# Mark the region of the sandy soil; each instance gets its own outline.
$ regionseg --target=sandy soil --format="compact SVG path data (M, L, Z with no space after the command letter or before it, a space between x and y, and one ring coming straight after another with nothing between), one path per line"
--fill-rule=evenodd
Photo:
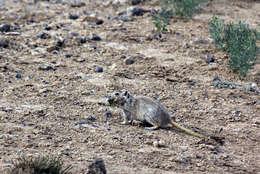
M238 80L237 75L229 70L226 65L228 57L224 52L216 49L209 38L208 22L212 15L216 14L227 21L243 21L255 29L260 20L260 1L230 1L226 0L208 1L207 6L202 8L201 13L194 16L193 20L184 21L177 18L172 20L169 31L160 38L150 39L154 28L149 11L141 16L130 16L132 21L125 22L120 19L119 12L129 7L129 3L109 4L105 1L84 0L85 6L71 7L70 2L65 0L40 0L35 3L31 0L0 0L0 25L6 23L11 25L10 31L0 33L0 40L8 45L0 47L0 169L1 173L11 166L11 161L22 155L54 154L73 166L72 173L82 173L94 158L104 158L108 174L142 174L205 173L260 174L260 100L259 93L238 88L218 88L212 85L212 80L217 76L222 80L247 84L260 87L260 65L258 61L243 80ZM124 126L119 124L122 120L120 110L108 107L100 104L106 95L114 90L125 88L137 95L144 95L156 98L167 106L171 114L180 124L203 133L225 137L224 145L189 136L173 128L153 131L144 130L143 125L138 124ZM158 3L153 0L136 5L145 9L159 9ZM97 25L93 18L84 21L85 16L94 15L105 23ZM165 143L163 147L154 147L153 143L160 140ZM134 56L134 63L129 65L125 63L130 56ZM205 56L213 56L214 62L207 64ZM102 41L93 40L93 34L100 36ZM69 15L77 14L79 19L70 19ZM102 66L103 72L98 72Z

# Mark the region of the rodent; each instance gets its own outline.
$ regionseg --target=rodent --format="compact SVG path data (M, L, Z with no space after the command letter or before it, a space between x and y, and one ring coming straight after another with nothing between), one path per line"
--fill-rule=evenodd
M109 94L107 97L107 101L108 105L112 106L116 106L122 109L124 113L124 121L120 124L127 125L125 124L130 124L133 120L137 120L142 122L146 122L152 125L152 127L145 127L145 129L150 130L156 130L156 129L165 127L170 124L185 132L190 135L197 137L204 138L210 138L212 137L201 134L195 132L182 126L177 123L171 118L169 113L166 107L158 101L149 97L143 96L134 96L130 94L131 93L124 89Z

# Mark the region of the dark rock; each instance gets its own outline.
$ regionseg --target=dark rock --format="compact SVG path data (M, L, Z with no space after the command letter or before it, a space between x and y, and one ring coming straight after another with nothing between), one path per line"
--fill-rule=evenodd
M126 12L121 12L124 14L125 13L129 16L141 16L147 11L142 8L131 6L129 7L124 11Z
M197 83L196 82L192 80L192 81L189 82L190 87L191 86L193 86Z
M199 37L197 37L193 42L192 40L192 44L206 44L209 42L206 40L204 40Z
M212 81L214 82L219 81L221 81L219 77L217 76L216 75Z
M105 165L103 159L96 159L95 161L91 163L88 167L88 172L87 170L86 174L104 174L108 173L106 171Z
M75 20L79 18L80 17L76 14L69 14L69 19Z
M6 23L1 25L0 26L0 31L3 32L7 32L11 31L11 25Z
M147 40L155 40L153 39L158 40L162 38L162 35L159 33L154 33L150 35L148 35Z
M82 44L83 44L87 42L87 37L86 36L82 36L81 38L80 36L79 43Z
M97 119L95 118L94 117L90 115L91 116L88 116L87 120L93 122Z
M69 58L73 56L73 55L69 53L64 56L67 58Z
M137 5L142 2L141 1L141 0L131 0L130 3L132 5Z
M43 133L44 135L48 135L49 134L48 130L44 130Z
M89 47L95 50L97 49L97 46L96 45L92 45Z
M55 44L54 46L48 47L47 50L48 52L59 51L60 49L60 47L56 46Z
M151 9L150 11L151 15L155 15L159 13L158 12L156 9Z
M106 111L104 114L106 118L106 120L111 117L112 117L112 113L110 111Z
M45 25L43 29L48 31L53 29L52 28L52 27L47 25L46 26Z
M135 61L135 57L133 56L129 56L129 57L124 60L124 61L126 65L130 65L134 63Z
M75 32L71 32L70 35L71 39L72 38L79 36L79 33Z
M47 65L40 65L38 69L43 71L47 71L51 70L55 71L56 69L57 68L50 65L45 66Z
M65 41L65 39L64 38L55 36L54 39L54 40L58 41L56 42L56 46L61 47L64 45Z
M82 7L86 5L84 2L78 1L69 1L71 2L70 6L73 7Z
M183 163L188 163L189 160L185 157L181 156L177 156L179 157L176 157L176 162Z
M206 63L208 63L208 64L215 61L216 60L212 57L214 56L208 55L206 57Z
M133 21L133 19L125 15L121 15L123 16L120 16L120 20L122 20L124 22L128 22Z
M78 105L79 103L79 101L75 101L74 100L73 105Z
M99 25L103 24L105 22L102 20L98 19L97 21L96 19L96 24Z
M201 159L201 156L200 155L196 155L196 157L197 159Z
M34 23L35 22L34 18L29 18L31 19L28 19L29 24L30 23Z
M0 37L0 47L7 48L9 47L9 40L5 39L1 39Z
M59 51L58 50L54 50L50 53L55 54L59 54Z
M101 37L96 34L92 34L91 40L97 41L101 41L102 40Z
M80 125L86 124L90 124L91 123L87 120L88 121L83 121L75 122L74 124L75 126Z
M49 34L44 32L41 32L37 34L36 37L42 39L46 39L50 38L50 35Z
M56 115L55 118L58 119L65 119L65 117L64 116Z
M99 66L98 65L95 69L95 72L103 72L103 67Z
M18 73L14 76L18 79L21 79L22 77L23 76L19 73Z

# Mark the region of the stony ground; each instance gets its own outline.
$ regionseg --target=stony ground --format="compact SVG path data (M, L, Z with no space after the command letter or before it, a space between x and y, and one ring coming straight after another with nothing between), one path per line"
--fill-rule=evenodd
M6 1L0 0L0 169L1 173L11 166L11 161L22 155L42 155L51 154L61 157L67 165L73 165L72 173L83 173L91 161L96 158L103 158L108 172L115 174L219 173L246 174L260 174L260 99L258 91L249 91L239 87L231 88L218 88L211 83L216 76L222 81L236 82L256 88L260 86L260 65L258 60L245 79L239 80L236 74L230 71L226 65L228 57L224 52L215 48L209 36L207 24L212 15L216 14L227 21L236 21L240 19L255 29L260 20L260 1L217 0L207 1L207 5L201 9L201 13L194 16L193 20L172 19L168 32L160 36L154 33L150 10L160 8L156 0L141 2L135 6L147 10L137 16L121 13L132 5L125 1L83 1L51 0L12 0ZM122 120L120 110L101 105L105 96L114 90L126 88L134 94L154 97L166 105L172 115L181 124L191 129L208 134L225 137L224 145L189 136L173 128L153 131L144 130L143 125L137 124L124 126L119 124ZM153 146L156 141L162 143L162 147ZM207 63L206 57L214 59Z

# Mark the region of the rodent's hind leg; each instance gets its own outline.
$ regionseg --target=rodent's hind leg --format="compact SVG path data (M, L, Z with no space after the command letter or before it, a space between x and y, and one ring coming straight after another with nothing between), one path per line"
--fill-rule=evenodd
M159 129L159 126L154 126L152 127L146 127L143 129L150 130L155 130Z

